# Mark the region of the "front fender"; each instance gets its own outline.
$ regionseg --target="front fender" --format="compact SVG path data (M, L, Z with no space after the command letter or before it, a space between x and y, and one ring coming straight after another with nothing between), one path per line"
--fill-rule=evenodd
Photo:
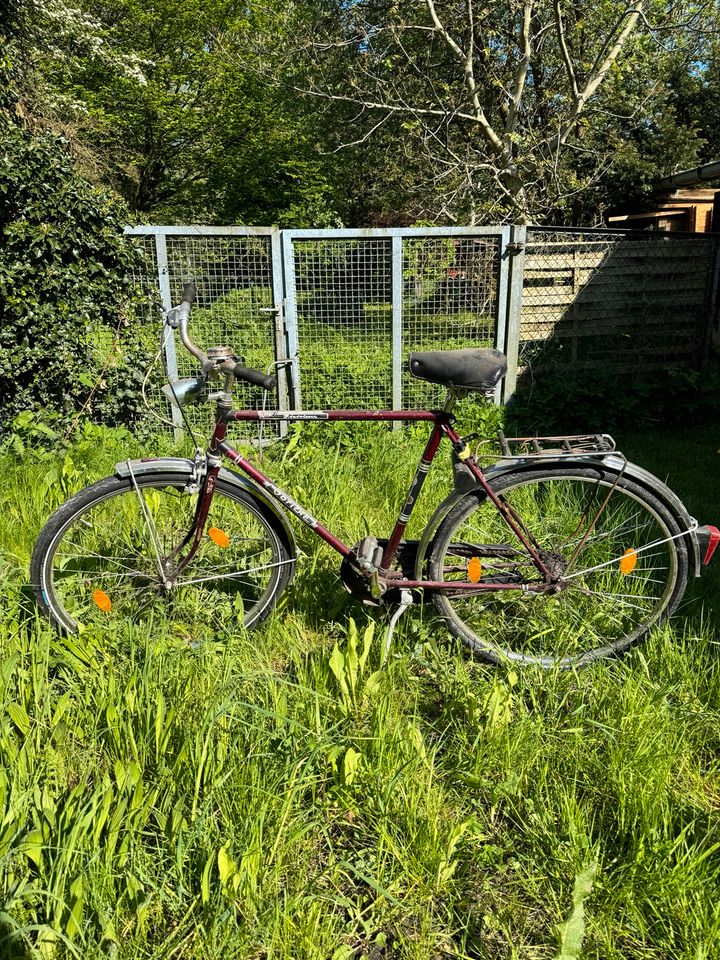
M289 556L297 556L296 543L292 529L285 514L268 494L256 484L247 478L222 466L218 478L250 496L271 513L277 521L285 535ZM137 460L125 461L118 462L115 466L115 474L123 479L129 477L132 468L132 475L139 476L155 472L174 473L189 477L194 468L194 461L183 458L157 457Z
M669 510L681 528L688 531L687 538L691 552L696 577L700 576L704 554L698 533L698 522L688 512L682 502L673 491L657 477L637 465L625 460L623 456L615 452L579 458L545 456L510 459L499 461L483 471L488 482L510 473L528 473L541 469L586 468L597 465L617 474L622 473L636 484L651 493ZM427 552L440 525L452 508L469 493L484 494L480 486L467 489L456 489L439 505L431 517L419 542L415 568L415 579L421 579Z

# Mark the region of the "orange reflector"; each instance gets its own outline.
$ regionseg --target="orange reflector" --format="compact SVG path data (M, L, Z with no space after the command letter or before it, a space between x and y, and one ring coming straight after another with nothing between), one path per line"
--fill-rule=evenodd
M215 544L223 548L229 547L230 542L230 537L222 530L215 527L208 528L208 535Z
M624 552L619 564L621 572L626 575L632 572L636 567L638 558L637 553L634 549L630 548Z
M482 567L480 559L477 557L472 557L468 564L467 571L468 577L471 582L476 583L480 581L482 573Z
M93 601L99 609L106 613L110 611L112 607L112 603L108 595L103 590L97 589L93 593Z

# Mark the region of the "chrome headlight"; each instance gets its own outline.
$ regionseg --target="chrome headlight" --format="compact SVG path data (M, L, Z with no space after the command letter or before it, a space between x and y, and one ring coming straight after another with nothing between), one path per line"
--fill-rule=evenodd
M167 384L163 386L162 390L170 402L180 407L182 407L190 403L200 400L205 392L206 383L204 379L200 378L184 378L177 381L171 385Z

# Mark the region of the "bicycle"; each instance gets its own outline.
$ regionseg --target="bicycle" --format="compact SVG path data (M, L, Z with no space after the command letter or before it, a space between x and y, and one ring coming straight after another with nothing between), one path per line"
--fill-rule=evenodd
M691 567L698 576L720 541L720 531L712 525L699 526L668 486L621 455L608 435L500 439L502 454L497 462L483 470L468 438L455 432L455 404L473 390L490 397L506 372L506 358L497 350L480 348L410 354L410 371L416 377L448 388L445 404L437 410L323 411L234 410L231 397L236 379L274 391L277 377L244 366L227 346L202 351L189 337L188 326L196 289L186 284L181 303L165 316L201 367L201 375L169 386L178 407L205 397L215 403L214 429L207 450L190 459L154 457L117 463L115 474L80 491L57 509L38 536L31 563L31 577L39 606L59 628L71 633L98 621L104 626L164 616L181 636L192 642L221 627L254 626L267 616L292 577L298 553L286 509L341 556L340 576L347 591L365 604L394 607L386 643L402 611L428 594L450 631L484 659L569 668L625 651L673 613L682 597ZM432 429L398 518L388 538L369 537L348 546L226 441L228 426L235 421L345 421L428 422ZM404 532L439 447L445 437L453 446L454 490L435 510L419 541L403 540ZM223 457L242 472L223 467Z

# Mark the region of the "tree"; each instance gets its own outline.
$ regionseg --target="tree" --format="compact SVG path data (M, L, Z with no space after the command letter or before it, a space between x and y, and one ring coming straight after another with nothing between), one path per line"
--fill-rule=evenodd
M258 72L276 79L347 119L353 113L352 136L344 141L351 146L400 134L405 161L411 169L424 170L425 214L474 221L483 216L526 220L571 217L575 198L610 170L623 133L648 117L667 94L664 83L669 62L686 70L698 55L714 5L708 0L682 0L671 5L660 0L523 0L477 5L471 0L421 0L400 4L386 0L363 0L350 4L329 1L312 8L293 8L295 43L290 58L265 49Z
M229 0L148 0L107 0L101 6L91 0L82 0L79 14L92 36L81 57L65 58L58 70L58 59L38 49L34 67L61 107L45 118L73 143L79 163L93 176L117 190L138 217L183 222L209 221L303 225L307 222L334 223L337 219L331 186L315 147L311 111L298 109L297 98L259 81L256 75L230 66L222 53L227 33L242 35L249 14ZM262 29L261 15L254 22ZM60 0L42 0L52 5Z

